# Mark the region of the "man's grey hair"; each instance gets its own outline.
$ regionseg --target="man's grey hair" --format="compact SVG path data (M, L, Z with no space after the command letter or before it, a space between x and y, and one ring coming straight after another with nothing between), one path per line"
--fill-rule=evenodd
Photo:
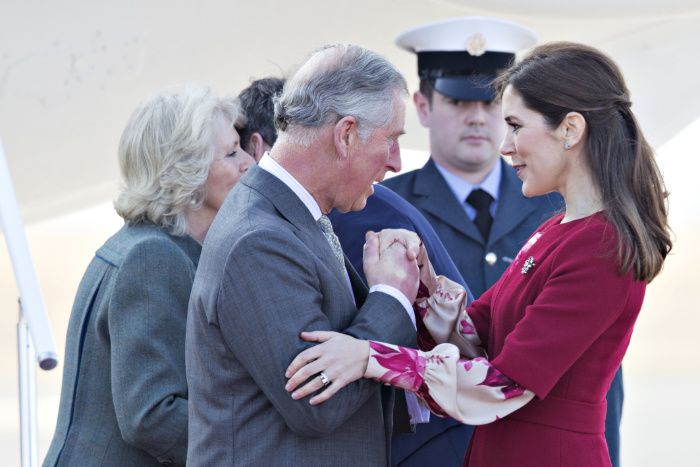
M246 123L235 97L218 97L212 94L208 87L198 84L188 84L182 86L161 90L140 104L132 114L121 136L118 154L121 177L121 190L114 204L117 213L129 223L149 221L164 228L174 235L188 234L186 219L187 210L201 208L205 195L205 184L214 156L217 123L221 120L230 125Z
M402 75L388 60L376 53L358 46L349 44L326 45L315 52L311 56L285 85L282 93L275 101L275 124L281 136L291 143L307 146L317 137L319 128L335 123L347 115L357 118L360 138L365 141L374 130L389 123L393 115L393 106L396 95L408 95L406 82Z

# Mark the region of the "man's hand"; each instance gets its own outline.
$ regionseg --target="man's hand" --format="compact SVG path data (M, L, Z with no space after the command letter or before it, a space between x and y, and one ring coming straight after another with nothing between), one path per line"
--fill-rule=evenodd
M413 251L407 253L407 246L401 241L385 241L385 245L381 253L379 235L372 231L366 233L366 241L363 254L363 265L366 278L370 287L379 284L383 284L394 287L402 292L410 302L414 302L417 294L419 271L418 264L416 259L420 253L419 247L413 243L406 243Z

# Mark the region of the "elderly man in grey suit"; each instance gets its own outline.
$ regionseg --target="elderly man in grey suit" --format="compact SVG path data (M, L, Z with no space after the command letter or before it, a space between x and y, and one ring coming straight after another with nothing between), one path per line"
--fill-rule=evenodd
M360 337L412 345L416 338L411 303L416 297L418 270L414 260L410 274L383 267L382 257L365 258L369 292L344 256L325 214L335 207L343 212L362 209L375 181L381 181L387 171L400 170L399 136L403 133L405 108L406 84L399 72L381 56L353 45L337 45L324 47L312 55L287 83L276 104L277 142L229 195L206 237L190 300L187 332L186 357L190 403L188 465L345 465L384 466L388 462L393 394L375 382L360 380L341 390L331 401L318 405L291 397L285 389L285 369L298 353L310 345L299 338L301 330L334 330ZM350 376L320 372L311 382L319 389ZM402 255L409 262L403 247L385 249L386 257Z

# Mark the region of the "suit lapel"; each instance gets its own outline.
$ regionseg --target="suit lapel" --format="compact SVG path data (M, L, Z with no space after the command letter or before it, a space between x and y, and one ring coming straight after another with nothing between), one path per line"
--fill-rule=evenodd
M349 276L353 294L358 308L362 306L367 297L368 293L368 288L347 257L345 255L345 266Z
M347 290L345 274L323 233L308 209L295 193L285 184L275 176L257 166L252 166L239 181L269 199L281 216L295 226L297 235L304 244L314 246L309 249L325 264L333 265L332 270L344 289Z
M499 191L499 198L497 210L489 237L489 244L495 243L506 235L523 222L523 220L530 216L535 208L534 203L528 201L522 193L521 188L522 184L515 173L511 166L501 159L502 169L502 176Z
M413 189L413 194L420 198L414 203L419 207L428 212L464 235L479 243L484 243L480 233L472 221L468 217L461 204L455 197L453 193L431 159L429 159L425 166L416 173Z
M304 204L292 190L279 179L273 175L257 166L252 166L240 180L245 185L258 192L264 197L270 200L281 216L298 228L302 230L308 230L313 226L322 235L315 222L311 214Z

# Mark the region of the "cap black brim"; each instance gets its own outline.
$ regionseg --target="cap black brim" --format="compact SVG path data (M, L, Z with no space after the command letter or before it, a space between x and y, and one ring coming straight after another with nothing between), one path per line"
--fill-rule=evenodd
M495 93L492 84L497 75L493 74L477 74L479 75L461 76L453 76L436 78L431 81L434 90L447 97L459 100L488 101L495 99Z

